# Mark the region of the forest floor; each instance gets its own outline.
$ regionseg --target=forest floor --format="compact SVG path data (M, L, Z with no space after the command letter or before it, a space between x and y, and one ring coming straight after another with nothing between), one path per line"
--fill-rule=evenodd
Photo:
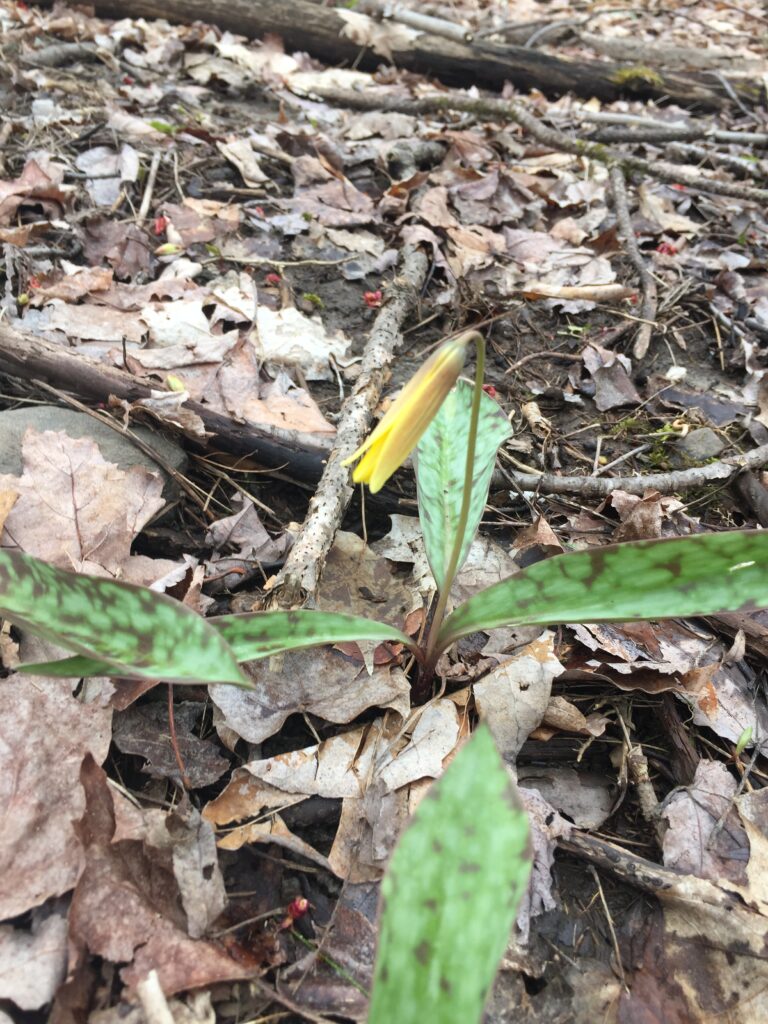
M630 60L626 93L612 102L505 87L502 97L382 63L377 73L327 67L271 36L253 41L209 25L98 17L84 7L43 8L0 1L0 246L0 520L3 543L55 565L164 590L205 615L257 610L285 599L289 566L308 603L420 629L434 592L420 537L412 469L406 465L377 498L341 491L316 562L291 564L345 399L359 386L373 345L383 345L384 387L366 381L374 419L439 339L475 325L488 337L487 388L513 429L498 460L480 535L456 584L457 599L554 553L626 541L768 525L768 389L768 206L767 17L758 2L585 5L520 2L408 5L502 44L508 28L552 22L531 44L566 59ZM0 1022L131 1024L167 1011L177 1023L364 1020L373 971L379 879L409 812L477 722L476 681L504 678L509 697L497 728L518 731L513 766L534 828L534 875L486 1012L487 1024L754 1022L768 1020L767 613L755 612L684 621L495 630L465 639L442 664L447 693L414 714L405 653L392 645L311 648L248 664L254 690L22 676L19 662L45 660L45 644L6 624L0 635ZM647 100L631 93L667 63L700 71L721 95L716 110ZM88 360L106 375L101 400L71 359ZM8 360L41 344L49 362L26 356L11 369ZM142 984L155 970L164 996Z

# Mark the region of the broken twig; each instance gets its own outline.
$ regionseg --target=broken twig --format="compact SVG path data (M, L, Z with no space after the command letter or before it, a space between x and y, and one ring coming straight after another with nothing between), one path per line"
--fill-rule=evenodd
M640 317L642 321L635 337L633 351L635 358L640 359L645 355L649 347L657 311L657 296L656 281L649 270L637 244L630 214L624 173L620 167L612 166L609 171L609 176L619 230L628 255L639 276L642 298Z
M293 607L315 592L324 563L353 492L348 468L341 464L363 441L369 429L374 410L378 404L396 346L401 337L401 326L418 298L427 273L428 261L424 253L414 248L406 248L400 274L395 280L373 326L364 352L361 372L352 393L343 406L337 425L336 441L328 457L324 470L300 533L271 591L271 603L286 607Z
M701 466L671 472L608 478L577 476L559 476L552 474L511 474L516 484L524 490L550 494L573 494L590 498L605 497L617 489L641 496L650 489L665 494L688 490L716 481L726 479L743 470L754 470L768 464L768 445L763 445L748 453L730 457Z

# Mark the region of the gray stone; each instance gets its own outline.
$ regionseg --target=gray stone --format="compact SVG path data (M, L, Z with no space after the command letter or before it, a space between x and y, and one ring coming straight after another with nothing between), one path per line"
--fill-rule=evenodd
M164 496L169 500L177 495L176 487L161 467L127 437L88 414L72 409L51 405L35 405L0 411L0 472L20 476L22 472L22 443L25 432L29 427L39 431L62 431L72 438L90 437L98 446L104 459L124 470L137 465L160 472L166 482ZM129 428L175 469L184 473L188 459L183 449L163 435L143 426L133 426Z
M680 465L702 464L713 458L717 458L728 445L715 431L708 427L703 427L690 431L687 435L676 442L673 460Z

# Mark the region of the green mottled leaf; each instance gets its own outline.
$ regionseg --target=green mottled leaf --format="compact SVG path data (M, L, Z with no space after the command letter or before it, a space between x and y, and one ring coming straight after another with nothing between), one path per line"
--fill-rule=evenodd
M429 563L439 589L443 588L460 516L473 392L473 386L461 380L446 398L417 447L414 456L421 524ZM463 564L481 520L487 498L497 450L511 432L508 422L497 403L483 393L480 407L470 510L458 566Z
M407 636L395 628L382 623L351 615L305 610L284 612L280 611L215 617L206 621L224 637L237 661L248 661L293 649L327 643L364 640L410 642ZM127 666L122 673L116 673L115 668L100 661L77 656L54 662L24 665L22 671L59 676L77 676L82 677L107 674L121 674L129 677L135 674Z
M674 539L628 543L556 556L538 563L470 598L445 621L439 640L441 646L477 630L509 625L618 621L704 615L768 606L768 531L735 531Z
M411 643L410 639L398 629L380 622L352 615L309 610L279 611L217 617L208 620L221 632L239 661L246 661L298 648L328 643L363 640L380 641L392 640L407 644Z
M171 682L216 682L249 685L225 639L201 617L179 602L150 590L111 580L66 572L20 552L0 549L0 615L38 635L112 667L113 674L121 667L130 666L133 675L145 678L158 678Z
M382 911L380 935L368 1024L476 1024L480 1019L487 993L504 950L531 868L527 818L487 728L481 725L421 803L394 852L382 886Z

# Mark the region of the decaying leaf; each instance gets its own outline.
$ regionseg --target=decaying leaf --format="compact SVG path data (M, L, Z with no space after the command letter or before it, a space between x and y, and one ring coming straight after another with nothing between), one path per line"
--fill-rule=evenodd
M299 650L252 663L249 673L255 688L246 694L236 694L233 687L211 687L211 697L223 714L225 726L250 743L259 743L278 732L290 714L308 713L330 722L348 723L370 707L392 708L402 718L406 717L410 704L410 684L398 667L378 666L370 673L363 665L338 651L327 648Z
M94 704L86 705L75 698L65 681L15 675L3 680L0 686L0 705L4 739L0 747L0 788L2 792L3 822L0 832L0 919L9 920L73 888L83 867L83 852L72 823L81 816L85 803L79 776L82 760L88 753L100 764L108 754L111 737L111 710Z
M213 942L189 937L187 916L182 906L172 864L158 856L158 851L134 840L114 841L115 813L104 773L89 759L84 763L81 780L86 792L86 808L78 830L85 853L85 865L72 898L69 936L75 964L89 953L124 966L120 973L126 985L131 989L153 969L157 971L162 989L166 995L223 981L251 977L258 965L237 962Z

